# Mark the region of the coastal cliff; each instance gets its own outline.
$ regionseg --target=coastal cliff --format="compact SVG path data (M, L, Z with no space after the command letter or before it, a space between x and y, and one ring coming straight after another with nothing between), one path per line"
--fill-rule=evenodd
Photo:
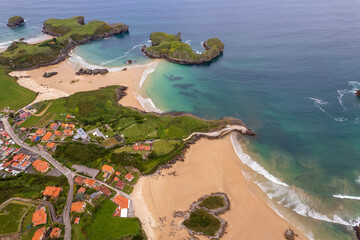
M150 39L153 45L149 47L143 46L141 49L145 55L151 58L163 58L170 62L189 65L194 64L200 64L212 61L214 59L222 54L224 50L224 45L219 38L213 38L209 39L203 43L205 50L203 53L199 54L195 53L191 46L185 43L181 42L181 33L178 33L175 37L175 35L159 32L155 32L150 35Z
M128 25L120 23L110 24L100 21L91 21L86 24L83 15L66 19L57 19L51 18L45 21L43 25L43 32L50 35L54 36L54 38L37 44L27 44L23 42L14 42L7 50L0 54L0 64L6 65L15 70L27 70L50 65L56 64L64 60L68 57L68 53L74 48L79 45L87 43L93 40L107 38L117 34L120 34L128 32Z

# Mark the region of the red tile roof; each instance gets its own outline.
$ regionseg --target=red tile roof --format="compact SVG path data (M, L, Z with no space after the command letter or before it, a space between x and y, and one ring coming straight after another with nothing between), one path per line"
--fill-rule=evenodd
M43 173L48 171L49 169L49 163L45 161L43 161L39 159L33 162L33 167L38 171Z
M134 177L131 173L129 173L125 175L125 179L129 181L132 181Z
M61 231L61 229L57 227L56 227L54 228L53 228L50 234L50 238L56 238L60 237Z
M42 139L42 140L47 141L51 138L52 134L51 132L47 132Z
M71 212L80 212L84 211L84 209L86 205L86 203L84 202L73 202L71 206Z
M59 195L62 189L61 187L57 187L47 186L44 191L43 194L45 196L49 196L55 198L57 198Z
M105 186L102 185L97 189L106 195L109 196L111 195L111 191Z
M118 180L120 181L117 181L115 187L121 189L123 189L124 185L124 182L122 180Z
M83 184L84 178L80 176L76 176L74 179L74 182L79 185Z
M74 222L74 224L79 224L80 218L81 217L77 217Z
M103 171L110 173L115 169L111 166L107 165L103 165L102 170Z
M129 206L129 200L126 198L120 195L117 195L113 200L113 202L122 208L128 208Z
M38 229L35 233L32 239L33 240L40 240L44 239L45 227L41 227L43 228Z
M47 216L45 207L42 207L42 208L38 210L33 214L32 218L32 222L34 226L40 225L42 224L46 224L47 220Z

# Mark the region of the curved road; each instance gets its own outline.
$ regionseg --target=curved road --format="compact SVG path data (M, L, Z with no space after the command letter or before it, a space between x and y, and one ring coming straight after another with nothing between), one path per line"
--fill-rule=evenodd
M29 145L20 140L14 132L11 126L6 118L2 118L1 120L4 126L5 131L9 134L13 141L20 146L28 150L41 156L49 162L63 174L67 177L69 184L69 189L67 197L67 201L63 211L63 217L65 228L65 233L64 240L71 240L71 229L70 212L73 196L73 191L74 183L73 179L75 175L71 170L64 166L59 163L58 161L51 157L51 155L44 151L41 151L36 148Z

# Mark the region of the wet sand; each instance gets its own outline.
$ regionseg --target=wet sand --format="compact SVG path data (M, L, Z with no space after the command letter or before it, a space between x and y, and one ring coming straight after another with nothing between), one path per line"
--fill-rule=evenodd
M133 201L136 215L141 221L149 239L186 239L190 236L185 229L181 229L182 218L172 218L173 211L183 211L188 210L191 204L203 195L215 192L225 192L230 200L231 210L220 216L228 222L226 233L222 239L254 239L258 240L279 239L285 239L284 234L286 229L291 228L299 235L298 240L308 238L274 211L261 197L261 191L259 187L245 178L242 171L245 167L237 156L232 146L229 135L225 139L213 140L202 139L190 148L186 154L184 162L177 162L171 169L163 170L160 175L155 175L148 177L142 177L137 184L133 193ZM176 171L176 176L168 175ZM203 237L199 239L208 239Z

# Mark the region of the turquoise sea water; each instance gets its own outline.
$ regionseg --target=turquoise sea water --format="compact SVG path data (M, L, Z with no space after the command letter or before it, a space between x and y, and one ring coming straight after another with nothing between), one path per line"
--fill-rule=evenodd
M130 34L97 41L77 48L74 52L88 63L111 67L122 66L127 58L135 59L140 64L149 61L140 53L140 47L148 42L149 34L154 31L163 31L171 33L182 32L182 39L198 51L202 51L201 43L211 37L219 37L225 43L225 53L210 64L199 66L183 66L165 62L160 64L148 78L145 84L147 94L158 107L166 111L186 111L209 119L230 116L240 118L258 133L256 137L241 139L243 150L252 157L247 163L256 171L248 173L274 201L284 207L282 214L291 219L295 218L317 239L353 239L352 230L347 226L360 217L360 181L357 181L360 175L360 99L354 97L353 90L360 87L360 1L292 0L194 1L143 1L139 0L126 2L102 1L64 1L56 3L39 0L29 1L18 0L0 3L0 45L22 37L31 38L39 36L42 21L50 17L62 18L77 15L84 15L88 21L96 19L112 22L123 22L130 25ZM6 28L7 18L15 14L24 16L27 21L26 27L14 30Z

